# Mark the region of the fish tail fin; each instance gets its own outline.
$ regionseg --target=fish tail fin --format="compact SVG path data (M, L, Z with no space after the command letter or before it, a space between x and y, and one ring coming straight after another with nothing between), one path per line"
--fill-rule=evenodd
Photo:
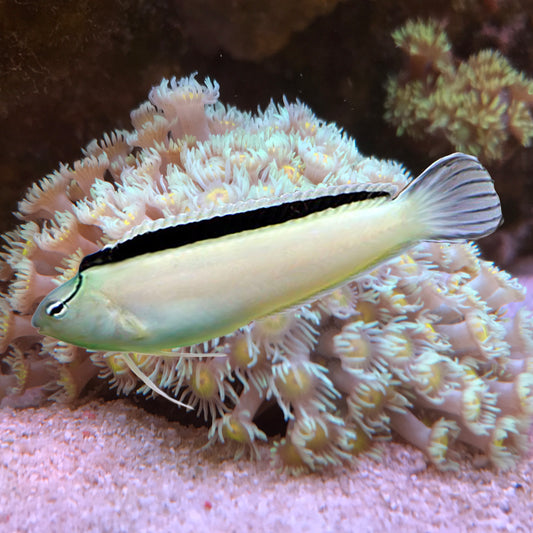
M412 212L416 214L418 223L425 234L424 239L433 240L459 240L478 239L494 232L502 222L502 217L500 201L494 187L492 178L476 157L460 153L454 153L438 160L427 168L419 177L414 180L400 193L400 197L407 199Z

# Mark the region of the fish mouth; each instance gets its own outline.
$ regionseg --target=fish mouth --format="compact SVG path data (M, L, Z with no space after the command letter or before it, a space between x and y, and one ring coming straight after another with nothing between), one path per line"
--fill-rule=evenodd
M41 320L41 316L37 314L37 312L32 316L31 323L32 327L36 329L37 333L43 336L54 336L50 332L46 325L43 325Z
M32 327L36 329L38 332L39 333L44 335L45 334L41 331L41 327L39 322L35 320L35 317L33 317L31 321L31 323Z
M42 302L41 302L35 311L31 319L31 324L34 328L38 329L41 334L41 326L42 320L41 322L42 314Z

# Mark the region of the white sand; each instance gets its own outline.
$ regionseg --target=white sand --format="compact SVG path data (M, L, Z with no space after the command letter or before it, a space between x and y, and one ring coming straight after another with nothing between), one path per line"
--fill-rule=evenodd
M16 411L8 408L0 410L0 532L66 532L231 531L359 531L431 532L436 531L530 531L533 523L532 479L533 455L529 456L513 471L501 475L494 470L476 469L467 453L459 473L442 473L426 465L421 453L406 445L387 443L382 463L365 459L358 465L296 478L276 473L269 465L269 445L261 447L262 458L259 462L233 461L223 446L202 450L208 430L188 428L147 413L123 399L106 403L93 402L73 411L61 406Z

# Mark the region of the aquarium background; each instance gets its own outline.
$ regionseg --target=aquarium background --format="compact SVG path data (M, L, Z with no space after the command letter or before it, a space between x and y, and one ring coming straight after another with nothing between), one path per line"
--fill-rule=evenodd
M322 0L225 0L32 2L0 0L0 185L0 233L12 229L18 222L12 214L27 188L59 165L80 159L80 147L116 128L130 129L130 113L162 78L183 77L197 71L200 82L207 76L220 82L222 102L251 112L274 101L301 99L321 118L335 123L352 137L365 155L398 160L415 175L433 161L457 149L440 130L415 139L386 119L387 87L392 78L407 84L411 65L407 52L396 44L392 33L409 21L435 24L447 35L456 67L486 48L497 52L528 80L533 78L533 2L513 0L456 0L451 2ZM208 524L215 530L228 530L238 514L248 527L323 530L334 525L337 531L350 531L355 523L363 530L437 530L455 525L457 530L519 528L531 522L531 454L515 470L504 474L482 468L482 461L469 455L458 474L441 473L427 467L422 454L395 442L386 447L380 464L364 457L360 464L296 481L271 469L268 461L233 463L231 454L213 448L207 454L199 451L206 436L167 421L182 415L161 399L146 401L138 394L127 402L88 403L85 396L74 411L56 404L44 410L3 410L1 444L8 489L0 497L0 527L38 531L36 523L51 530L89 526L96 530L130 531L173 526L188 531ZM531 276L532 170L530 102L526 93L522 113L524 136L507 138L498 157L482 159L493 177L503 205L506 226L481 243L484 256L512 273ZM89 397L117 398L105 381L95 381ZM271 510L286 511L287 500L294 503L289 526ZM136 403L168 418L154 417L134 407ZM271 431L277 431L282 420L278 415Z

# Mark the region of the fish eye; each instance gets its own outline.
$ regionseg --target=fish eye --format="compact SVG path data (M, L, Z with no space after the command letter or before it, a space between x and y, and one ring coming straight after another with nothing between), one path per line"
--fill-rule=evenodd
M46 314L49 316L56 318L61 318L65 313L67 309L67 305L60 301L56 301L49 304L46 308Z

